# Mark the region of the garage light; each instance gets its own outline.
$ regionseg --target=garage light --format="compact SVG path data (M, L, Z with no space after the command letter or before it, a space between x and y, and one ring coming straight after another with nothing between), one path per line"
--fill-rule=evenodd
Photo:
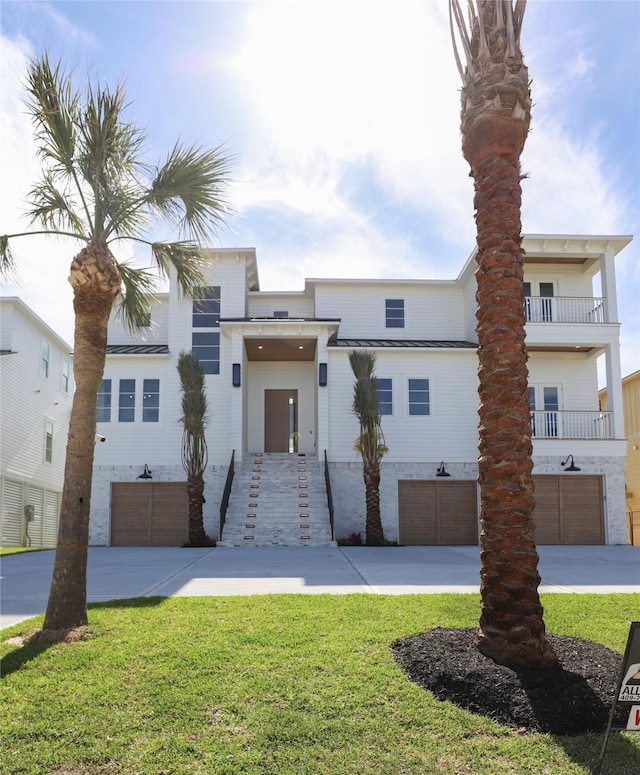
M445 466L443 461L441 461L440 465L437 470L436 476L439 477L449 477L452 475L446 471Z
M574 464L574 459L573 455L568 455L565 461L561 462L561 466L568 466L563 469L566 472L571 472L580 471L581 469ZM571 461L569 465L566 465Z
M149 480L147 479L152 479L152 474L148 467L148 466L145 462L143 473L138 476L137 478L142 479Z

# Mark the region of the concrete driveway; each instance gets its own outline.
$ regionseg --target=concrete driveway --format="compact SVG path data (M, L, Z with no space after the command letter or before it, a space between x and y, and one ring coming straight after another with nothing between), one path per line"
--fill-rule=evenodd
M146 596L223 596L280 593L329 594L427 594L443 592L477 592L479 588L479 547L400 547L378 548L352 547L266 547L186 549L175 547L92 547L89 551L87 589L90 602ZM538 546L543 592L603 593L640 591L640 547L624 546ZM0 629L45 611L54 557L53 550L6 556L0 560Z

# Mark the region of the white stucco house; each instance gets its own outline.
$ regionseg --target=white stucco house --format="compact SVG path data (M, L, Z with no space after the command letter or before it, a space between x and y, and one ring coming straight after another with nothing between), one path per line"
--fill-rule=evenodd
M71 347L17 297L0 298L0 484L1 546L55 547L57 540L60 501L63 484L66 445L73 392L73 381Z
M91 544L180 543L185 537L184 478L181 462L180 392L176 364L180 351L194 350L204 367L210 414L204 514L207 533L224 544L325 542L364 530L365 503L361 461L353 446L359 428L351 409L353 378L347 357L353 348L365 348L376 353L383 429L389 451L382 463L381 506L385 536L406 544L476 544L479 536L477 478L477 377L474 254L452 280L307 279L299 292L260 291L255 249L214 249L208 285L196 303L180 297L175 287L157 297L147 330L132 336L114 315L110 324L107 361L98 408L98 431L107 441L96 448L90 531ZM525 235L525 287L536 492L536 541L541 544L626 544L624 477L625 443L623 425L615 257L632 239L626 236ZM596 360L603 355L608 391L606 411L599 408ZM291 486L301 501L276 507L269 491ZM326 462L333 508L332 537L324 472ZM221 531L221 503L227 518Z

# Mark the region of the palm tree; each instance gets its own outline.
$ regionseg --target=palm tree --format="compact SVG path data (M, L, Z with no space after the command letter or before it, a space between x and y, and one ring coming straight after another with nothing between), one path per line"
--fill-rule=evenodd
M379 401L377 380L374 373L375 367L375 355L368 350L350 351L349 358L350 364L355 377L352 411L359 418L360 432L355 445L356 450L360 453L363 461L363 474L365 485L366 513L365 539L366 545L381 545L385 541L381 519L379 487L380 483L380 461L389 448L385 447L379 412Z
M39 156L42 161L42 176L30 193L30 219L43 230L0 237L0 270L6 274L16 266L8 240L28 234L61 235L77 239L84 246L72 260L69 280L72 286L75 317L74 342L74 374L76 387L70 419L57 549L44 630L70 629L87 624L86 595L87 548L98 389L104 372L108 320L116 298L123 292L120 314L132 329L144 324L157 278L174 270L181 291L190 296L204 284L202 271L206 263L199 244L212 237L228 212L222 195L226 185L229 162L219 149L209 150L176 144L161 167L146 165L141 158L144 132L124 120L125 92L121 84L111 91L108 86L88 84L82 92L75 89L70 75L62 72L59 64L52 68L46 55L30 62L26 84L29 95L27 105L34 124ZM154 268L138 269L113 257L112 246L123 239L150 245ZM181 238L174 241L151 241L145 237L163 219Z
M546 636L538 589L540 581L533 518L532 444L527 386L521 221L520 157L529 129L531 113L530 84L519 43L526 0L518 0L513 8L511 0L476 0L476 7L469 1L469 30L457 0L450 0L451 32L454 36L453 14L466 60L464 69L454 44L455 57L463 81L461 123L463 155L470 165L475 187L474 207L477 230L477 325L479 368L479 479L481 491L481 613L478 640L480 651L497 662L532 667L554 666L557 660Z
M205 531L203 521L204 485L203 475L208 461L208 453L205 435L205 428L207 424L207 401L204 384L204 374L197 358L191 353L182 352L179 357L177 368L179 374L182 392L182 414L180 421L183 425L182 450L182 464L188 478L188 544L199 545L207 543L209 539Z

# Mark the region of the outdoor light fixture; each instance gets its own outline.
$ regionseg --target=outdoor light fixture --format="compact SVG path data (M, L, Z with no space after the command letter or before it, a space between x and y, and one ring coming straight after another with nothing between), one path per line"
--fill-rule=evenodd
M149 480L147 479L152 479L152 474L148 467L148 466L145 462L143 473L138 476L137 478L142 479Z
M234 387L241 387L241 364L235 362L232 366L232 383Z
M327 378L328 374L327 367L327 363L321 362L319 365L319 386L323 387L327 386Z
M564 470L566 472L571 472L580 471L581 469L574 464L574 457L570 453L567 457L565 461L561 462L561 466L568 466ZM571 461L569 465L566 465Z
M437 470L436 476L439 477L448 477L452 475L445 470L445 466L443 461L441 461L440 465Z

